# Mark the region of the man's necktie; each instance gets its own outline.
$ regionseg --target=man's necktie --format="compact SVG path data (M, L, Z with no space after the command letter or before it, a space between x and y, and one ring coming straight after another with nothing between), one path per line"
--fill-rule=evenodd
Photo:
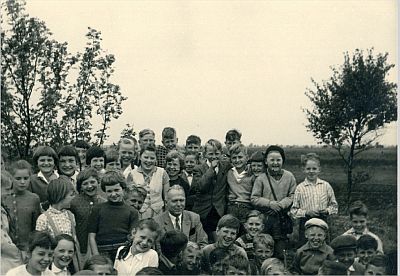
M179 216L176 216L175 219L175 227L177 231L181 231L181 227L180 223Z

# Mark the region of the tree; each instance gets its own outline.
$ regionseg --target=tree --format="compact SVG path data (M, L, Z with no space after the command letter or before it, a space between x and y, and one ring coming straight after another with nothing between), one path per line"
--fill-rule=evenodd
M134 138L136 135L136 131L135 133L133 125L131 126L130 124L126 124L126 128L123 129L120 134L120 138Z
M385 79L394 64L387 64L388 53L374 56L373 49L369 49L364 57L363 51L357 49L351 57L346 52L344 56L344 64L338 69L332 67L333 75L329 80L319 84L313 80L314 90L309 89L306 93L313 105L312 109L304 109L308 122L307 129L312 132L315 138L321 143L332 146L338 153L344 162L347 174L347 203L351 203L351 195L355 181L360 178L358 174L353 178L353 170L356 164L357 155L373 147L373 143L382 135L382 131L386 124L397 120L397 99L396 84Z

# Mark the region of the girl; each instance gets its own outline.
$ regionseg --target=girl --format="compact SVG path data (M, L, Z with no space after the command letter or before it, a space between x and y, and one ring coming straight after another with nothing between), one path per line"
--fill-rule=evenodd
M64 276L71 275L70 270L69 272L68 267L71 262L75 252L75 243L74 238L69 235L65 234L61 234L57 236L56 235L55 240L57 245L54 251L53 262L49 269L58 276Z
M76 239L75 228L76 225L74 215L66 209L70 208L70 204L75 195L75 191L69 179L61 175L60 178L50 181L47 191L48 199L50 205L49 209L39 216L36 223L36 230L41 231L47 231L54 237L60 234L68 234ZM79 254L75 254L77 258L73 260L75 272L80 270L79 258ZM77 248L76 252L79 253L78 247L78 243L75 244Z
M35 229L36 220L40 214L40 201L37 195L27 190L30 182L31 172L31 166L26 160L19 160L11 165L10 171L11 173L13 183L11 193L3 195L3 204L7 207L15 222L16 229L15 236L15 242L18 248L23 251L27 250L29 236Z
M131 173L131 177L134 186L143 187L147 191L147 195L144 204L139 212L142 218L151 218L160 213L164 206L164 196L169 188L169 176L163 168L156 167L156 149L152 144L141 149L140 158L141 163L139 167L134 169Z
M126 246L120 247L118 250L114 266L120 275L134 275L144 267L158 267L158 255L155 250L151 249L157 239L159 232L159 225L152 219L145 219L140 221L137 227L133 229L131 235L133 240Z
M53 252L56 245L54 238L50 236L48 232L35 232L31 237L29 241L28 252L28 260L27 264L21 265L12 269L7 272L6 276L28 276L33 275L50 276L54 276L53 272L51 272L48 268L51 263L53 256Z
M39 172L31 177L29 189L32 192L38 195L41 203L47 202L47 188L50 181L59 177L59 176L55 169L58 165L58 157L54 149L48 146L40 146L34 151L33 158L33 164L38 168Z

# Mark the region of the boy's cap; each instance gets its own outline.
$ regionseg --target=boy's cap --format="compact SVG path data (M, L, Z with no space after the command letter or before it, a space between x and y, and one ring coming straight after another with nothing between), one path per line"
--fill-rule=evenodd
M329 260L325 260L323 263L322 268L325 268L330 271L328 272L332 275L346 275L347 271L347 267L343 263Z
M283 148L280 147L276 145L273 145L269 146L266 150L265 155L264 153L265 157L267 157L269 153L270 152L275 151L279 152L282 157L282 160L284 164L285 162L285 154Z
M314 226L319 227L326 231L327 231L329 227L328 226L326 222L324 220L316 218L311 218L313 219L309 219L305 224L305 229L307 229Z
M249 160L249 162L264 162L265 158L262 152L261 151L257 151L255 152L251 155L251 156Z
M355 237L351 235L342 235L337 237L333 240L332 241L330 245L334 250L335 251L345 249L356 249L357 245L357 241Z

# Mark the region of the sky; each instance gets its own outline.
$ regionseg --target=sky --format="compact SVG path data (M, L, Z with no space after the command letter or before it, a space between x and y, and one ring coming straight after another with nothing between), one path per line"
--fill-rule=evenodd
M123 104L123 116L111 122L109 143L117 141L121 130L129 123L138 132L146 127L156 131L156 140L160 142L162 129L167 126L176 127L179 144L183 144L187 136L193 134L199 135L203 141L213 138L223 141L227 130L237 128L243 133L242 142L248 144L314 145L318 143L306 129L307 119L302 109L312 107L304 92L309 88L313 88L311 78L320 83L330 77L332 73L330 66L338 66L344 62L343 53L374 47L375 52L389 52L388 62L397 65L391 72L387 80L397 82L398 61L397 44L398 37L397 20L397 1L327 1L169 1L101 1L87 0L83 1L27 0L27 11L30 15L44 20L56 40L68 42L70 52L84 51L85 35L89 26L102 32L102 47L116 56L115 71L112 81L120 86L123 95L129 97ZM379 142L386 145L397 145L396 123L392 123L385 130Z

